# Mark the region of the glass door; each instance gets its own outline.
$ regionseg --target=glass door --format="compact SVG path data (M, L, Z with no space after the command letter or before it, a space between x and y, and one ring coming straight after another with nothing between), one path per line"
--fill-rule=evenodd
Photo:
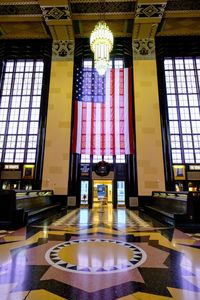
M113 196L113 190L112 192L113 187L112 180L93 180L93 203L94 207L99 207L99 200L102 196L104 199L103 204L106 206L112 206Z
M89 181L85 180L82 180L81 183L81 203L79 204L84 205L88 205L89 188Z
M125 181L117 181L117 205L120 205L125 206Z

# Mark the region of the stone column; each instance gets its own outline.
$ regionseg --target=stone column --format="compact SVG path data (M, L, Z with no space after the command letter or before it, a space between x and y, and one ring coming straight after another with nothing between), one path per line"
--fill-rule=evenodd
M60 0L52 2L52 0L39 0L45 24L49 31L53 39L52 58L50 82L48 108L45 147L42 182L42 189L53 189L56 195L68 195L68 181L70 157L71 124L73 79L74 53L74 37L71 14L70 3L66 0Z
M133 66L134 88L135 113L136 143L137 166L138 186L138 196L150 196L153 190L165 190L165 181L163 157L160 116L157 74L154 38L159 24L162 18L166 5L166 1L162 0L157 1L155 4L147 0L145 1L139 0L137 4L136 14L134 22L133 41Z
M147 41L141 40L139 41L134 41L135 55L137 52L136 48L142 48L142 53L145 53L145 60L142 54L141 57L134 55L133 70L134 68L134 90L135 112L136 134L137 167L138 183L138 195L151 195L152 190L165 190L162 144L161 132L160 115L159 105L158 86L157 80L156 61L151 55L147 55L146 51L153 52L154 50L154 45L153 41Z
M48 109L45 148L42 183L42 189L53 189L55 194L60 195L67 195L68 191L68 176L69 170L70 150L71 128L72 95L73 81L73 59L74 43L71 41L53 41L53 58L51 67L51 71L49 95Z

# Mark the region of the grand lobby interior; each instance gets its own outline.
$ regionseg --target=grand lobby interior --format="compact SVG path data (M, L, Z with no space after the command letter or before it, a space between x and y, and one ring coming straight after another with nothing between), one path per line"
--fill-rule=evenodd
M0 0L0 300L155 300L200 300L200 0ZM113 34L114 40L105 75L99 75L95 69L94 55L90 48L90 37L95 25L100 21L105 22Z

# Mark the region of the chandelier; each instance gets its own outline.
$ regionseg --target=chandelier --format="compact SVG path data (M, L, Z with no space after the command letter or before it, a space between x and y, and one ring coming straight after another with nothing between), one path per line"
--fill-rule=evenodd
M113 35L111 31L107 25L104 21L99 21L92 32L90 38L90 45L91 49L94 54L94 65L99 75L104 75L109 65L109 56L111 51L113 47Z

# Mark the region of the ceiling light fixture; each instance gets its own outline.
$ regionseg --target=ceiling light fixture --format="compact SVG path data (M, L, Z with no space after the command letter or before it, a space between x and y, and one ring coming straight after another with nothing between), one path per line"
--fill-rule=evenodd
M90 38L90 45L91 49L94 54L94 65L99 75L104 75L109 65L110 52L112 51L113 47L113 39L114 41L113 35L111 31L107 25L105 21L99 21L92 32Z

